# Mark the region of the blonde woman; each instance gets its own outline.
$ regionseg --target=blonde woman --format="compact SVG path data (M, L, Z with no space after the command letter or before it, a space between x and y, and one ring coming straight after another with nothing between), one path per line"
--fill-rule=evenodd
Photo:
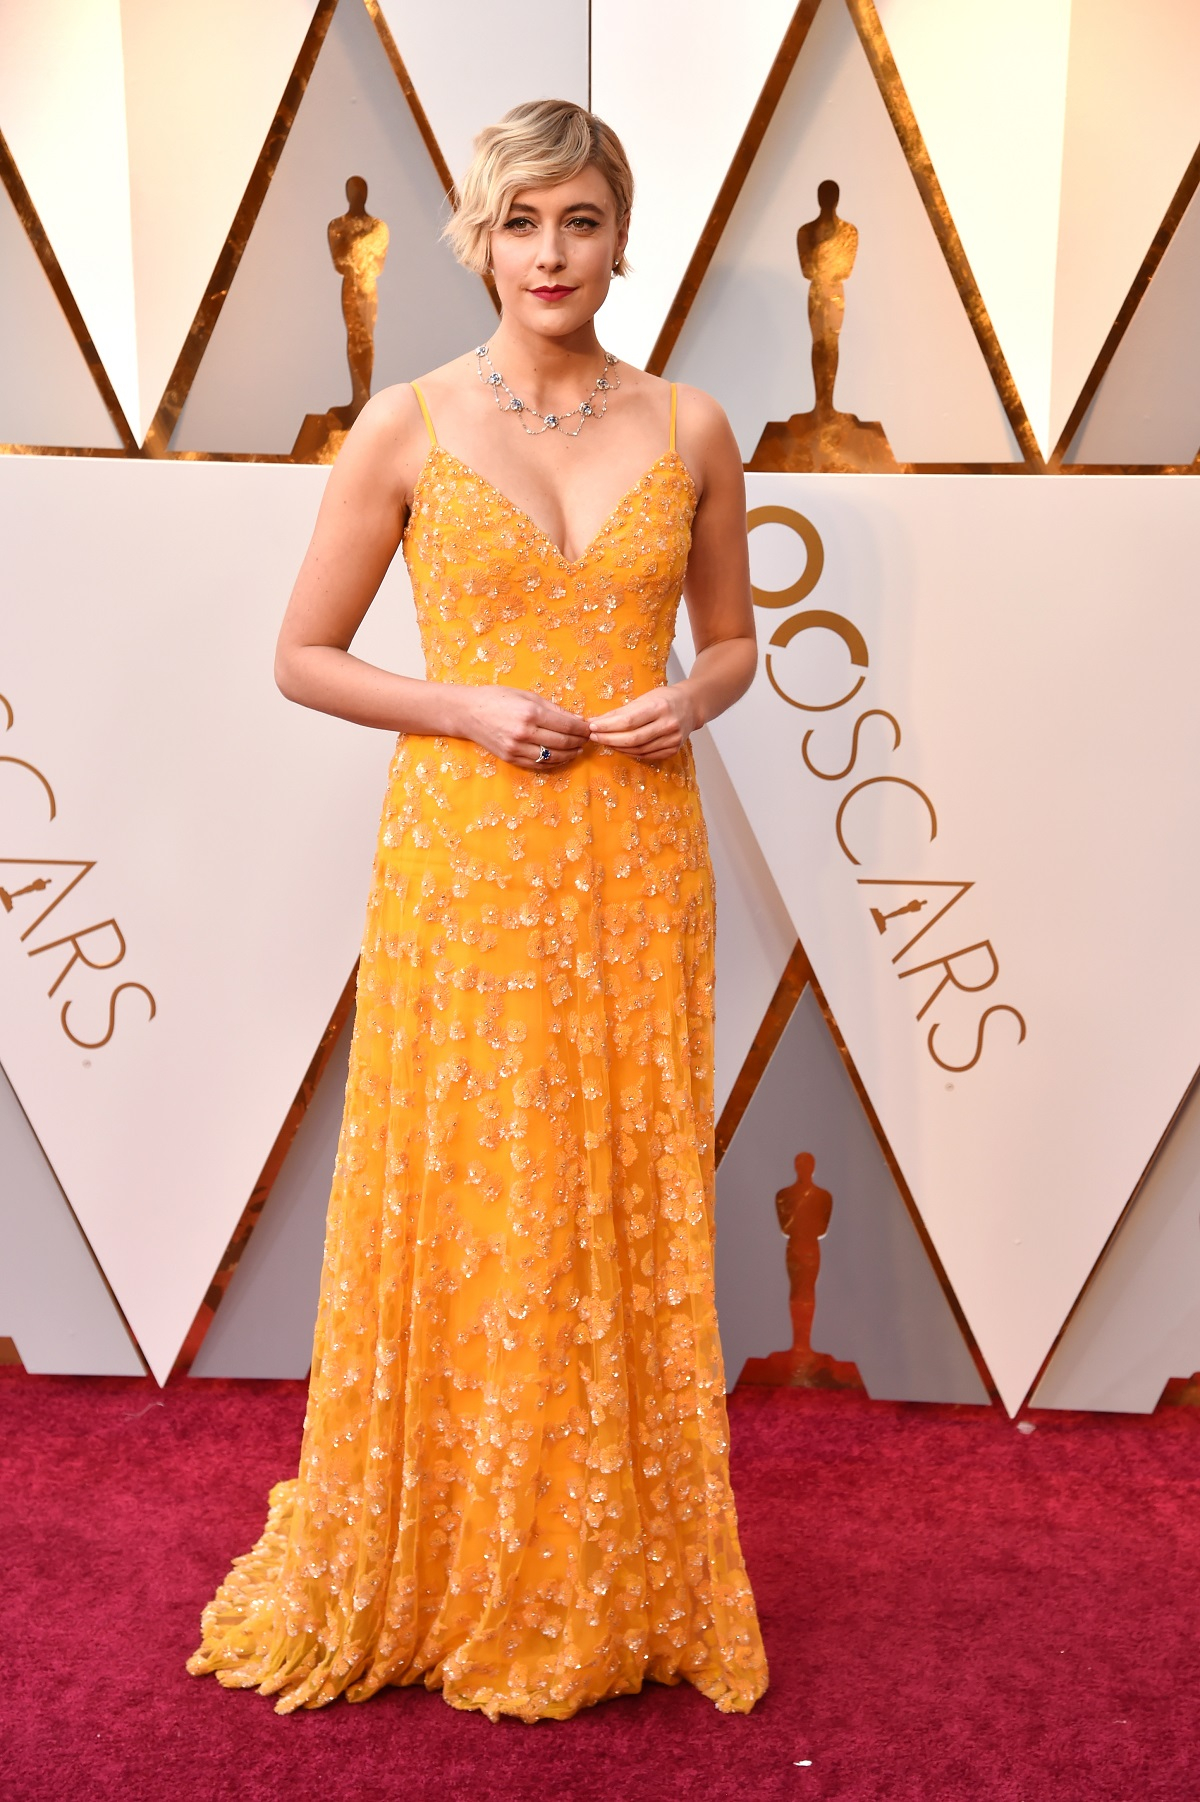
M456 1707L525 1719L564 1718L604 1698L686 1678L725 1712L747 1712L767 1687L767 1665L737 1533L713 1284L712 878L688 735L743 694L756 663L741 463L727 420L711 398L629 367L600 345L595 322L613 277L624 273L633 179L616 135L582 107L552 100L519 106L482 134L447 236L466 267L493 275L503 314L486 345L369 401L335 464L279 637L276 679L293 701L397 733L361 961L346 1107L331 1201L300 1475L272 1491L267 1529L208 1606L192 1671L275 1696L281 1712L423 1681ZM409 568L428 667L423 681L364 664L347 649L398 546ZM698 653L686 681L667 682L667 657L682 592Z

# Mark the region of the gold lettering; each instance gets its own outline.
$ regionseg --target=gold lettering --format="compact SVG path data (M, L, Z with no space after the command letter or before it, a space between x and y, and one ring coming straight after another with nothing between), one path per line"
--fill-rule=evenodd
M770 645L783 649L800 633L809 629L825 629L833 632L842 639L847 648L851 664L865 671L870 661L866 642L858 628L842 616L832 612L814 609L796 615L782 624L772 636ZM766 674L775 692L789 704L803 711L823 712L836 710L857 696L865 680L865 674L838 700L828 703L805 703L788 694L776 680L771 665L771 658L769 650L765 659Z
M52 821L56 816L57 809L55 797L50 784L43 774L32 765L19 758L8 756L0 756L0 763L14 765L27 771L41 784L49 800L49 817Z
M52 897L20 935L23 944L95 867L94 860L0 857L0 920L15 913L18 921L50 890ZM58 948L70 947L70 956L48 990L48 996L53 997L77 962L92 970L112 969L124 959L128 947L116 919L109 919L27 950L30 957ZM114 1035L118 995L130 988L142 992L150 1003L149 1019L156 1017L157 1005L152 992L139 982L122 982L110 993L108 1029L100 1040L89 1041L78 1038L67 1023L71 1000L63 1002L60 1019L65 1036L82 1048L95 1049L107 1044ZM57 801L50 782L40 770L21 758L0 755L0 764L8 764L33 776L47 797L51 822L57 817ZM106 958L83 944L94 935L110 933L115 944L115 955ZM15 711L6 696L0 694L5 733L13 728Z
M114 918L89 927L81 931L30 949L28 956L40 955L52 949L68 945L73 946L73 953L48 991L48 995L52 997L76 962L83 962L86 967L96 970L110 968L121 962L126 953L126 942ZM95 933L109 931L115 934L118 946L117 953L113 958L93 960L81 946L80 941Z
M932 1058L944 1071L961 1073L974 1067L981 1057L987 1018L995 1014L1006 1013L1016 1018L1020 1027L1017 1043L1022 1043L1026 1035L1026 1021L1018 1010L1007 1004L994 1004L986 1009L977 1024L976 1048L973 1056L967 1063L959 1065L948 1063L939 1056L934 1046L934 1037L940 1023L936 1022L931 1026L927 1041L929 1051Z
M949 983L962 992L980 992L993 984L999 976L999 963L990 941L980 941L941 958L932 960L897 973L902 980L924 971L940 968L945 971L945 975L917 1012L917 1019L921 1018ZM953 967L959 960L970 956L976 952L986 952L991 966L990 972L982 982L972 982L959 978Z
M127 990L135 990L143 993L150 1002L149 1021L154 1018L157 1010L154 996L144 984L128 981L119 985L111 993L108 1004L109 1020L107 1032L99 1041L88 1041L78 1038L71 1030L67 1022L67 1016L71 1001L64 1002L60 1017L62 1027L67 1037L80 1048L93 1049L101 1048L111 1040L115 1028L117 996Z
M844 836L843 827L844 817L851 801L864 790L873 786L889 783L906 788L918 795L928 811L931 826L929 843L936 838L938 830L937 816L931 800L918 785L906 778L890 775L881 775L865 779L849 791L842 799L835 820L835 831L840 848L851 863L860 867L861 861L850 849Z
M775 506L763 506L747 512L747 533L764 524L782 524L799 535L805 545L807 556L804 570L800 578L786 589L776 591L751 587L754 605L775 609L797 604L808 596L816 586L823 569L824 549L819 533L807 518L793 509Z
M901 729L898 722L891 713L879 708L872 708L859 715L853 726L851 752L850 757L844 768L836 772L829 772L819 769L809 758L808 747L816 729L808 729L802 741L801 752L802 760L813 775L824 781L839 781L852 772L858 756L860 730L866 721L874 717L885 719L892 725L894 738L893 750L898 749L901 742Z

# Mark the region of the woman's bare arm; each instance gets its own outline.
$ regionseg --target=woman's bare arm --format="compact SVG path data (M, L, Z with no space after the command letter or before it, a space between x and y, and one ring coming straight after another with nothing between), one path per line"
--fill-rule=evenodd
M399 545L407 513L407 498L419 467L419 444L410 411L417 413L411 390L389 389L372 399L353 426L331 471L312 536L282 621L275 657L275 679L283 694L297 703L369 726L428 732L454 731L449 693L434 685L379 668L350 654L348 648L377 591Z
M541 744L549 746L554 764L570 761L587 741L586 724L537 696L511 688L438 683L385 670L351 654L349 647L400 543L412 488L427 450L426 432L410 386L386 389L370 401L348 435L330 475L311 540L287 606L276 649L275 679L282 692L296 703L367 726L419 734L469 738L508 761L532 768Z
M690 673L684 681L659 688L589 722L593 740L649 762L659 762L677 752L693 730L719 715L743 694L753 681L757 657L746 526L745 482L739 449L724 411L702 391L687 389L686 395L687 451L701 497L695 515L684 592L696 653Z

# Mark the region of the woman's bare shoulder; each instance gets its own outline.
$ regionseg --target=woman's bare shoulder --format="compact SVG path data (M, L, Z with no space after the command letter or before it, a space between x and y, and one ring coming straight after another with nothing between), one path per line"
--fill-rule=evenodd
M438 399L452 392L461 390L468 377L474 377L477 368L474 346L472 349L414 378L414 382L403 383L396 386L411 392L415 382L431 405Z
M677 416L681 429L685 425L699 440L716 439L723 441L732 433L728 418L721 404L709 392L685 383L677 383Z
M418 430L422 437L425 432L424 421L417 393L418 388L431 408L437 399L452 389L460 387L466 367L473 364L473 350L410 380L390 385L379 390L370 398L360 418L369 421L376 431L405 433Z
M741 453L728 418L722 406L710 393L689 384L679 383L677 387L677 444L701 495L717 485L738 487L742 479Z
M337 462L347 466L347 475L358 474L364 479L384 479L396 490L396 498L405 508L410 504L413 488L430 448L430 431L417 393L418 387L433 420L438 418L440 403L462 379L462 369L469 359L463 356L411 380L388 385L370 397L354 425Z
M401 443L409 436L415 436L417 428L424 429L419 403L412 383L404 382L383 387L370 397L354 424L352 436L360 440L370 439L376 445L382 442Z

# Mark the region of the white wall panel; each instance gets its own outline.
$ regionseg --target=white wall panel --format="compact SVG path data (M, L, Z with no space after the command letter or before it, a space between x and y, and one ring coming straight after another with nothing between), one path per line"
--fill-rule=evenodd
M13 1339L25 1369L37 1374L144 1375L144 1368L90 1250L5 1075L0 1070L0 1335Z
M1032 1407L1151 1413L1171 1377L1189 1377L1200 1369L1200 1092L1192 1093L1132 1208L1078 1306L1032 1398Z
M799 508L823 538L826 565L810 603L760 616L764 636L807 611L845 619L864 636L856 670L833 630L811 630L772 652L775 680L818 713L787 704L761 672L749 696L710 728L982 1352L1010 1409L1018 1406L1194 1073L1200 1041L1200 961L1191 918L1200 865L1186 774L1200 764L1200 721L1192 695L1200 622L1189 596L1200 495L1192 484L1102 478L1002 479L750 476L750 502ZM804 566L798 537L764 526L751 545L757 583L779 590ZM887 709L902 732L878 717L862 726L852 769L852 725L869 708ZM923 900L924 908L878 928L870 913ZM972 884L940 921L935 909L957 889L930 890L932 883ZM840 778L820 781L802 762L809 730L809 761ZM910 950L909 922L923 916L929 929Z
M816 189L828 177L841 185L840 214L859 230L858 257L847 285L835 402L839 408L882 423L898 461L1019 461L1019 450L847 11L837 3L822 5L669 362L668 374L715 393L728 411L745 460L750 458L764 426L814 405L806 284L795 249L796 228L817 214Z
M732 9L721 0L658 0L650 7L637 0L591 0L591 105L620 135L632 163L636 187L628 252L634 274L613 284L599 327L603 342L628 361L643 365L651 352L794 12L794 0L756 0L755 6Z
M437 236L445 215L442 189L416 124L372 23L359 0L342 0L329 30L267 196L172 440L173 449L288 453L307 413L319 414L350 399L340 279L333 266L325 233L329 219L346 211L346 178L358 174L368 181L367 210L388 223L391 235L387 261L379 282L374 389L414 377L473 346L494 327L496 316L482 281L460 268Z
M255 165L315 9L315 0L202 0L120 0L128 133L132 248L136 304L139 415L131 420L139 439L145 438Z
M1189 464L1200 451L1200 334L1195 327L1200 304L1200 200L1194 196L1119 344L1067 454L1072 462L1111 464Z
M7 830L0 873L62 883L54 858L95 860L95 866L65 898L61 886L24 895L0 921L0 1058L154 1371L165 1375L194 1315L357 954L391 738L286 704L270 678L276 628L325 483L322 469L9 457L0 460L0 522L9 590L22 600L3 617L4 689L15 715L0 751L44 773L58 804L52 820L45 788L26 766L0 763ZM402 562L397 559L360 636L364 655L419 673L422 666ZM115 968L90 968L52 940L116 919L127 950ZM119 948L111 929L82 941L94 965L112 963ZM146 984L158 1011L136 990L118 996L114 1034L101 1046L117 981ZM59 522L54 556L46 556L46 520ZM96 1048L73 1045L61 1022L64 1001L71 1030ZM57 894L58 908L29 930Z
M1046 453L1053 443L1051 396L1055 282L1058 256L1060 182L1063 159L1071 0L878 0L878 13L957 230L1037 438Z
M11 4L0 7L0 126L128 419L137 422L139 401L120 0L40 0L37 5Z
M508 0L503 12L503 34L495 32L496 13L473 0L443 0L435 7L418 0L381 0L380 6L456 184L460 183L470 159L474 135L518 102L554 97L588 105L588 0Z
M1186 0L1143 0L1134 8L1120 0L1085 0L1072 6L1059 243L1056 279L1051 440L1057 440L1200 139L1200 9Z
M119 448L119 437L47 277L6 192L0 193L0 443Z

